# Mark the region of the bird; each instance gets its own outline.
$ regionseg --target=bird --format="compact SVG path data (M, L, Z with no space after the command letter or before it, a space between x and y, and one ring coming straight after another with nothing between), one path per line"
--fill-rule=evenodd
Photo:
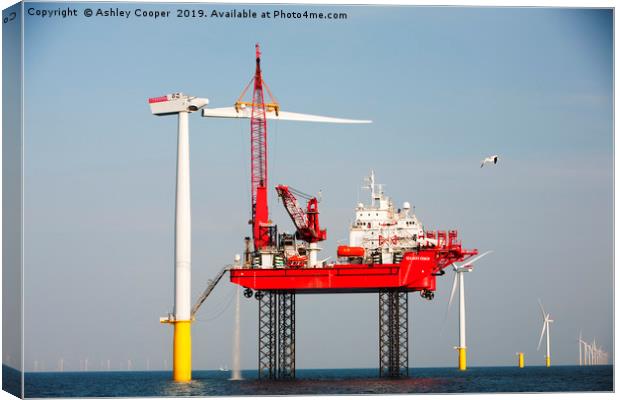
M480 167L482 168L485 164L489 163L497 164L499 158L498 155L491 155L493 156L486 157L486 158L482 160L481 165Z

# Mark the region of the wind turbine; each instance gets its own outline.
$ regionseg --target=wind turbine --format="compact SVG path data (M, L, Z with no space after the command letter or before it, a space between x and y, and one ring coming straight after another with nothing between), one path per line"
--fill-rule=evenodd
M166 317L160 318L160 322L174 324L173 351L173 380L183 382L191 380L191 254L191 229L189 139L188 117L189 113L197 111L208 104L208 99L189 96L179 93L175 93L167 95L148 99L152 114L160 116L167 115L178 115L177 161L176 190L175 241L175 291L174 312Z
M592 343L592 352L593 364L596 365L598 364L599 358L599 354L600 350L596 345L596 340L594 339Z
M543 318L543 326L537 349L539 349L542 341L543 336L546 331L546 354L545 361L546 367L550 367L551 363L550 358L550 329L549 324L554 321L550 319L550 314L545 312L540 299L538 301L540 306Z
M591 355L591 348L590 344L584 341L583 340L584 352L584 365L590 365L592 364Z
M583 364L582 349L583 343L585 343L582 339L582 334L581 330L580 330L578 342L579 346L579 365L582 366Z
M461 266L457 266L456 263L452 263L455 274L448 306L448 311L449 311L456 289L458 280L459 290L459 346L454 348L458 350L459 355L458 362L458 369L464 371L467 365L466 358L466 333L465 310L464 276L463 275L464 272L471 272L473 269L473 263L483 257L492 252L493 251L488 251L470 260L464 262Z

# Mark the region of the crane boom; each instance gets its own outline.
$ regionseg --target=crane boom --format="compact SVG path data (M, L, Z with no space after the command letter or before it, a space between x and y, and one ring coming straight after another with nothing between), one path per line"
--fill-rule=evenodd
M269 244L268 219L269 219L267 197L267 130L262 75L260 65L260 49L258 44L256 44L256 67L254 79L254 84L251 119L250 123L251 129L251 182L252 204L252 217L254 246L256 250L263 248Z
M318 217L318 201L314 196L308 200L306 211L301 208L291 190L287 185L277 185L276 190L282 200L286 210L293 222L297 230L297 234L299 238L309 243L315 243L326 239L326 229L321 230Z

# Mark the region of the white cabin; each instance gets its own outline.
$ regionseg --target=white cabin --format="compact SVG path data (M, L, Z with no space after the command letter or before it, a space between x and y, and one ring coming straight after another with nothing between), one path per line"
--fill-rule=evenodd
M349 240L349 246L356 247L363 247L366 251L366 258L371 259L374 252L375 256L380 253L382 263L399 262L393 258L395 253L402 255L404 251L436 244L435 240L425 238L424 227L412 211L410 202L404 202L401 209L395 210L392 200L384 194L382 185L375 183L374 170L366 180L367 185L361 187L370 190L371 198L370 204L358 203L355 212L355 217L350 229Z

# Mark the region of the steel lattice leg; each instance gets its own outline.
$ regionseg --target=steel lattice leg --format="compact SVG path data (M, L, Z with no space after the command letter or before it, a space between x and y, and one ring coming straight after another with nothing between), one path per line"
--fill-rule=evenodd
M384 290L379 292L379 334L380 360L380 377L397 377L408 376L409 371L408 364L408 293L395 290Z
M276 347L277 325L277 306L276 301L277 295L273 292L263 292L263 297L258 301L259 305L258 350L259 355L258 375L259 379L272 379L276 378Z
M259 368L258 373L259 379L295 379L295 294L286 292L272 292L262 292L262 297L259 301Z
M380 370L379 372L381 377L389 376L390 352L390 342L389 315L390 293L387 291L379 291L379 358Z
M409 376L409 366L408 357L409 353L408 316L409 315L408 308L408 292L400 292L397 294L398 298L398 338L399 360L398 364L399 376Z
M279 292L278 297L278 379L295 379L295 293Z

